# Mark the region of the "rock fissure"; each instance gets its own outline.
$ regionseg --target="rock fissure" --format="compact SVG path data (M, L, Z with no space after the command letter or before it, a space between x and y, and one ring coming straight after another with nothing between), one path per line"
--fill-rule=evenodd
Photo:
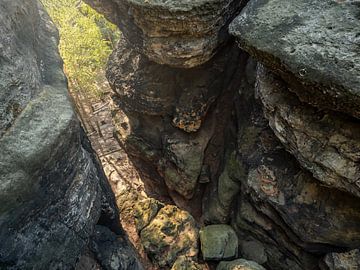
M105 101L89 109L87 104L81 104L80 115L90 111L93 117L80 117L86 127L95 127L85 135L78 121L69 97L61 59L57 50L59 35L39 1L2 0L0 7L0 269L40 269L224 270L244 269L249 270L314 270L359 269L360 229L360 117L359 20L360 6L350 1L236 0L125 0L85 0L119 27L123 34L108 61L106 76L112 91Z

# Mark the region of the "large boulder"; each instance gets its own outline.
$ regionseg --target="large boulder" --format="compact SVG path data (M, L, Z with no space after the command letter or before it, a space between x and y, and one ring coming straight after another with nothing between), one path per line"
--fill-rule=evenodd
M291 87L301 100L316 106L333 110L345 112L358 118L360 117L360 57L358 46L360 40L359 33L360 29L359 16L360 7L358 1L307 0L303 1L291 0L255 0L250 2L238 17L230 24L230 32L237 37L240 46L283 78Z
M230 261L224 261L220 262L216 269L217 270L265 270L265 268L255 262L251 261L248 261L244 259L236 259L238 260Z
M222 224L216 225L210 225L205 227L200 230L200 235L201 249L204 260L215 260L232 259L237 257L238 253L238 239L236 234L232 227L228 225Z
M145 250L145 251L155 264L161 267L171 267L180 256L184 256L196 259L198 252L198 230L194 218L189 213L171 205L166 205L158 211L155 217L151 220L149 224L140 231L140 238Z
M0 2L0 243L0 269L74 269L76 262L86 248L95 226L102 214L102 222L117 225L118 217L111 193L104 174L75 114L67 89L67 83L62 67L62 61L58 53L58 32L40 3L35 0L24 1L16 0L5 0Z
M174 191L187 199L191 199L195 192L199 177L202 171L207 149L210 141L214 134L221 134L227 132L219 126L226 125L223 116L231 114L231 108L228 103L232 98L227 98L225 103L218 102L226 95L233 96L237 86L237 77L240 73L244 56L233 42L223 48L208 62L200 66L189 69L172 68L152 62L145 56L135 51L132 46L123 39L119 43L108 63L107 76L111 86L115 92L114 101L114 119L117 136L136 165L143 171L148 170L148 175L158 183L163 178L169 190Z
M126 38L138 52L145 55L151 60L160 64L165 64L176 67L181 67L190 68L207 62L216 52L218 48L228 39L227 28L229 23L246 1L224 0L218 0L214 1L206 0L184 1L170 0L172 1L146 0L108 0L104 1L94 0L85 0L91 5L104 14L120 28Z

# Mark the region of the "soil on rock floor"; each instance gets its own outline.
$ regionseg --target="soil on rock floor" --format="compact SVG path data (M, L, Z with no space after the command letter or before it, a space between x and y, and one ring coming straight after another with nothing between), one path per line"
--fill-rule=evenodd
M111 96L108 94L100 100L95 101L87 98L83 95L72 93L74 97L80 117L93 147L97 154L100 160L106 175L116 198L116 202L120 212L120 217L121 223L135 249L137 250L140 259L145 269L152 270L160 269L153 265L145 253L136 230L134 220L133 206L137 201L147 197L143 182L129 158L114 136L114 127L112 123L110 103L111 103ZM81 102L81 107L78 103Z
M154 190L146 190L146 179L140 175L130 159L118 141L114 136L114 128L112 120L111 98L110 94L106 94L101 100L94 101L82 95L73 93L75 101L77 105L79 114L92 145L100 160L106 175L114 193L119 210L121 223L128 236L130 241L136 250L145 269L152 270L168 269L169 267L163 268L152 262L148 256L140 238L140 233L136 228L136 205L141 201L152 198L164 204L174 204L170 198L160 195Z

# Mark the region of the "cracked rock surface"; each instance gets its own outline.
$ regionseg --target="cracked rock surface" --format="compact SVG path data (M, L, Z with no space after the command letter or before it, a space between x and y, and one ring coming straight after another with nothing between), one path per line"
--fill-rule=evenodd
M206 62L215 54L219 47L227 41L228 37L227 26L230 21L243 5L247 1L223 0L205 0L183 1L172 0L168 1L150 0L108 0L104 1L94 0L87 0L88 3L98 10L103 13L114 23L119 26L126 38L132 45L136 51L147 56L150 60L160 64L164 64L175 67L189 68L200 65Z
M326 185L334 187L351 193L357 196L360 196L360 168L359 164L360 156L360 121L342 114L327 110L319 110L307 104L303 103L293 94L285 83L275 75L261 65L258 70L258 90L263 103L266 116L269 120L270 125L276 135L285 146L289 152L293 154L305 168L312 172L315 177Z

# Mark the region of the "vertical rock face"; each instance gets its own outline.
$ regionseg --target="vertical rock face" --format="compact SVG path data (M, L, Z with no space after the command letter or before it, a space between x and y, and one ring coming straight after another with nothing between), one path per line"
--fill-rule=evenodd
M358 111L360 104L356 96L359 92L358 43L360 5L352 1L309 1L253 0L230 25L230 32L237 37L239 45L259 61L257 72L255 97L260 99L268 122L262 121L262 128L257 124L263 116L249 117L252 131L266 130L273 142L269 144L268 135L265 141L260 134L248 145L246 128L240 129L239 148L240 158L248 169L248 176L241 181L242 189L234 225L243 236L246 240L241 246L244 255L260 260L271 269L315 269L340 269L344 267L357 267L354 261L356 253L339 253L359 246L359 223L358 198L359 162ZM262 243L266 256L256 258L249 243ZM324 263L318 260L327 253ZM239 126L250 126L241 122ZM347 226L353 226L354 231Z
M342 190L347 191L357 196L360 196L360 167L358 163L360 156L360 121L342 114L327 110L319 110L309 105L300 102L298 98L290 92L285 83L279 78L274 75L265 68L260 66L258 72L258 88L265 110L266 116L269 120L270 125L276 135L290 152L296 157L303 166L314 174L314 176L328 186L333 186Z
M354 1L317 1L251 0L230 26L230 33L235 36L239 44L251 57L236 48L224 30L232 18L240 12L244 1L114 1L87 1L104 13L123 30L124 37L110 58L107 75L114 92L114 120L117 127L117 136L139 168L163 194L169 193L174 202L193 210L202 203L201 211L193 211L204 224L230 224L239 238L238 257L258 263L269 269L328 269L354 264L355 254L347 256L345 252L360 247L359 152L360 103L359 94L359 5Z
M229 22L244 4L247 1L223 0L205 0L183 1L172 0L170 1L148 0L108 0L104 1L92 0L87 0L87 2L103 13L120 28L131 45L137 52L146 55L150 60L160 64L166 64L171 66L188 68L197 66L209 60L216 52L220 45L228 39L227 26Z
M67 93L67 82L62 70L62 62L58 53L58 32L39 2L35 0L23 1L5 0L0 2L0 223L0 269L72 269L85 248L103 210L108 212L104 219L116 221L117 216L105 178L91 147L80 126Z
M186 69L172 68L152 62L143 55L136 53L123 39L119 44L117 49L110 58L107 74L110 84L116 93L115 103L127 113L129 123L117 123L118 131L118 136L128 150L130 155L152 165L153 169L150 175L161 175L170 189L189 199L193 196L197 182L202 170L205 157L205 150L214 134L224 131L215 130L218 122L223 120L217 119L213 108L217 106L215 101L227 94L233 95L236 88L236 77L240 69L238 63L242 61L241 54L234 44L225 47L209 62L196 68ZM226 104L220 104L217 113L226 110Z
M261 0L255 0L250 2L246 9L231 23L230 32L239 38L238 40L241 47L282 77L291 87L292 91L296 93L302 101L309 103L315 106L345 112L358 118L360 114L359 100L360 90L359 86L360 76L359 33L360 29L359 20L359 1L338 1L334 0L320 1L295 1L273 0L269 1Z

